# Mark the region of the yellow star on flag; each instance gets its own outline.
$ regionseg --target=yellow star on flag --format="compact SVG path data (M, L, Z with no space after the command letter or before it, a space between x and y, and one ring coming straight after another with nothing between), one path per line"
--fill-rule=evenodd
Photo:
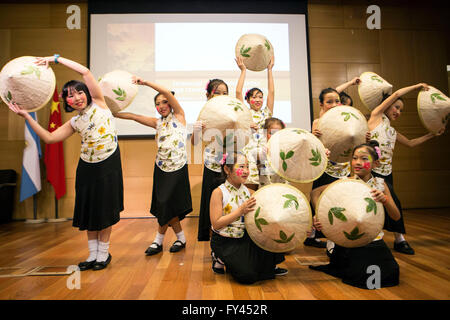
M50 128L53 129L56 127L56 124L52 122L50 125Z
M51 113L52 115L54 111L59 112L58 109L58 107L59 101L52 101L51 108Z

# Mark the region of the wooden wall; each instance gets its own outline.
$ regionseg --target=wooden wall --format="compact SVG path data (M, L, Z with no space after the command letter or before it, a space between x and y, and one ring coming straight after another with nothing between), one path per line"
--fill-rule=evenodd
M379 73L397 88L425 81L447 93L449 88L446 71L448 34L444 28L446 20L444 11L422 5L382 5L381 30L370 30L366 29L367 5L359 1L310 1L308 8L312 92L314 103L314 116L318 114L318 95L321 89L330 86L334 87L368 70ZM87 2L72 3L61 1L50 3L0 3L0 66L14 58L25 55L46 56L56 53L87 65ZM396 190L405 208L450 206L449 189L450 169L449 133L443 135L415 149L397 146L394 159ZM156 147L155 140L120 140L125 189L125 211L122 216L146 216L150 206L153 169ZM19 175L15 198L14 219L33 218L33 202L31 198L22 203L18 203L23 149L24 120L10 112L5 104L0 103L0 169L14 169ZM64 142L67 193L59 202L60 217L71 217L73 213L75 172L79 156L79 137L74 135ZM425 131L419 121L415 107L416 92L407 96L405 112L395 125L398 130L410 138L422 135ZM41 165L41 172L43 189L38 195L38 218L54 218L53 188L45 181L45 166ZM189 168L194 210L194 215L198 214L201 187L202 165L190 164ZM66 7L76 3L81 9L81 29L69 30L66 26ZM53 66L57 79L58 90L68 80L81 78L63 66ZM48 124L49 108L38 110L39 121L45 128ZM361 106L355 87L347 91L354 98L356 107ZM307 194L312 184L296 185ZM63 113L63 123L73 115ZM361 107L364 114L368 112Z

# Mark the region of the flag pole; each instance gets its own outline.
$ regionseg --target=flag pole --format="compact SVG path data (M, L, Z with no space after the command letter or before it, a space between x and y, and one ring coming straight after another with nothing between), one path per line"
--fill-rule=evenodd
M34 194L33 197L33 219L28 219L24 222L26 223L33 224L37 224L45 222L45 219L38 219L37 216L37 194Z
M52 222L50 223L57 222L61 222L69 220L66 218L58 218L58 200L55 194L55 203L54 201L55 205L55 218L53 219L48 219L47 222Z

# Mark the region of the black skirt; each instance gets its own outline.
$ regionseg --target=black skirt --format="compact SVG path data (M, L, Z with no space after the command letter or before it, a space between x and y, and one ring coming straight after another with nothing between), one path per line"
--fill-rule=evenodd
M400 201L395 193L393 185L393 177L392 172L389 176L384 176L372 171L372 175L376 177L380 177L384 179L388 187L395 204L399 210L401 216L399 220L395 221L387 214L387 210L385 208L385 216L384 229L391 232L395 232L403 234L406 234L404 223L402 208Z
M251 284L258 281L274 279L276 273L274 273L276 265L284 261L284 254L280 253L273 253L260 248L254 243L245 231L243 238L231 238L223 237L217 233L213 232L211 240L211 247L216 257L220 258L224 263L226 268L226 272L231 274L234 279L239 282L245 284Z
M124 210L123 199L123 179L119 146L118 145L116 151L105 160L97 163L89 163L84 161L80 158L76 172L76 179L75 188L76 192L73 222L73 226L79 228L79 230L99 231L109 227L120 221L120 212Z
M338 278L341 278L344 283L363 289L373 289L375 273L370 267L375 266L379 268L379 283L380 287L389 287L399 285L399 266L383 239L374 241L365 246L356 248L345 248L336 244L330 258L330 263L327 265L310 267L315 270L321 271Z
M198 231L198 241L209 241L210 237L211 224L210 219L210 200L212 192L221 184L220 178L222 174L211 170L204 166L203 175L201 195L201 200L199 216Z
M160 226L164 226L171 220L177 216L181 222L188 213L192 212L192 203L188 170L188 166L186 163L181 169L171 172L166 172L160 169L155 162L153 178L153 188L150 213L156 217Z

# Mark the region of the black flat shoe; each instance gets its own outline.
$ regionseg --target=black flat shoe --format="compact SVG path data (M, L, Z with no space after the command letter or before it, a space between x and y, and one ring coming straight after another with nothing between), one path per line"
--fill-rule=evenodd
M96 260L92 260L94 261L88 261L80 262L78 265L78 266L80 270L80 271L84 271L87 270L92 269L94 265L96 262Z
M415 253L414 249L409 245L407 241L402 241L398 243L395 243L394 241L394 249L399 252L410 255L414 255Z
M306 246L311 246L319 248L326 248L326 242L324 241L322 241L317 238L306 238L306 239L303 244Z
M226 266L220 261L216 258L214 252L211 252L212 262L212 269L214 273L221 274L225 274L225 270L224 266ZM217 263L222 267L215 267L215 264Z
M162 245L158 245L157 243L153 242L147 249L145 252L146 255L149 256L154 255L161 252L163 250ZM152 245L156 245L156 248L152 247Z
M107 266L110 262L112 258L111 254L109 254L107 260L103 262L100 262L96 261L93 267L93 270L97 271L106 268Z
M179 251L183 249L184 247L185 249L186 243L182 243L180 240L176 240L171 247L169 251L172 253L178 252Z

